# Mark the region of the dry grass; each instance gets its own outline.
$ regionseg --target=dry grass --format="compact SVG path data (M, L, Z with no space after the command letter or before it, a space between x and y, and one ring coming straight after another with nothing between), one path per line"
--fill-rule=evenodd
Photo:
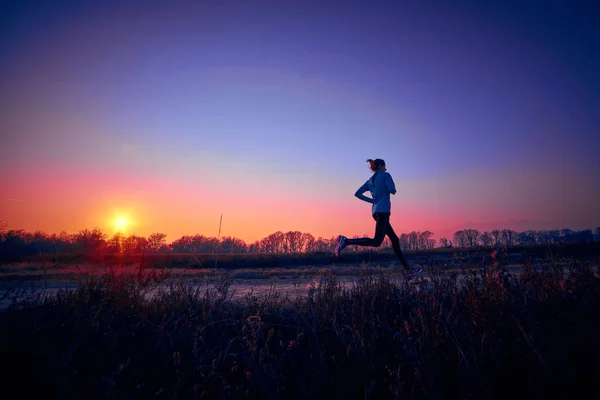
M282 298L274 289L260 298L250 293L233 302L228 274L221 275L214 286L196 287L188 285L185 279L173 279L168 269L107 270L103 275L87 275L74 290L62 291L50 298L36 292L0 312L0 339L0 345L6 367L4 390L25 396L68 398L234 398L307 399L338 397L346 399L443 398L582 397L590 398L599 395L596 381L599 349L600 274L598 263L536 271L531 265L518 275L492 267L478 273L442 273L440 268L430 267L431 280L415 286L388 274L384 268L377 274L366 268L359 269L352 285L343 287L335 273L326 274L304 297ZM166 282L153 297L146 295Z

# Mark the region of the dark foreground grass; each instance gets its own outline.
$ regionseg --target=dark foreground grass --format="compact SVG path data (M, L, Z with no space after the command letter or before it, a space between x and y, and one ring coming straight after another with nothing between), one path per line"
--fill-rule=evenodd
M165 277L155 272L132 275L109 274L83 282L76 290L61 293L51 298L33 297L0 312L0 346L3 363L3 393L16 393L18 397L91 399L96 398L208 398L315 399L323 398L360 399L427 398L591 398L599 396L600 351L600 280L598 266L575 266L566 273L556 267L539 273L529 269L519 275L492 272L480 274L454 275L431 271L432 280L417 286L383 276L358 276L352 288L344 288L333 278L326 279L303 299L280 299L275 292L261 299L248 295L240 301L231 301L227 282L202 290L180 283L147 300L145 293Z

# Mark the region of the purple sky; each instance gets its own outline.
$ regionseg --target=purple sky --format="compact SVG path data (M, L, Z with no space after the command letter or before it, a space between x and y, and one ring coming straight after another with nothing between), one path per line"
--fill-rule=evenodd
M398 232L429 229L439 236L463 227L498 228L593 228L600 225L600 42L600 10L582 2L453 2L415 2L322 2L165 0L161 1L47 1L43 2L5 1L0 7L0 210L0 217L16 229L75 230L102 224L112 208L138 208L139 232L166 231L171 237L196 232L210 235L222 212L229 234L248 240L265 236L278 229L311 231L322 236L372 233L369 207L352 196L369 175L365 158L384 158L399 190L392 202L392 223ZM63 186L61 195L39 183L42 178ZM146 192L153 184L169 183L169 193ZM52 204L68 204L71 213L43 205L47 197ZM82 191L84 177L94 176L98 184Z

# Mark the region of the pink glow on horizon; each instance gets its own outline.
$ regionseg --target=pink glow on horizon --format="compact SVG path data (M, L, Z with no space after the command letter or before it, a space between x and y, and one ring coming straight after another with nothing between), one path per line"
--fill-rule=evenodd
M10 229L40 230L48 233L71 232L98 227L111 236L115 231L114 220L121 215L127 217L129 223L124 233L146 236L154 232L164 232L170 242L184 235L201 234L207 236L217 236L219 216L223 215L222 236L233 236L250 243L277 231L296 230L327 238L343 234L347 236L372 236L375 224L370 214L370 205L353 197L354 187L313 184L312 188L317 192L331 191L331 195L321 196L309 191L295 191L277 176L266 172L259 175L241 171L229 179L218 171L193 179L188 176L158 175L153 173L139 174L123 172L109 165L104 167L83 167L76 169L57 167L23 166L5 180L1 191L7 196L0 200L0 204L10 218L7 222ZM392 199L392 225L398 234L414 231L432 230L436 239L443 237L451 238L456 230L472 227L480 230L503 229L560 229L561 225L527 220L538 209L541 220L545 206L551 211L562 200L553 198L546 204L533 204L531 208L521 196L497 197L502 191L494 192L493 187L484 185L491 180L501 186L509 181L516 192L529 181L527 176L508 178L471 176L470 183L483 189L481 193L472 192L467 196L458 196L450 189L461 188L463 178L438 184L423 182L404 182L398 173L397 184L400 190ZM555 175L545 183L539 178L536 184L541 192L559 176ZM362 179L352 179L357 187ZM575 229L586 227L566 226Z
M178 182L171 179L156 179L151 176L81 171L70 171L58 168L48 168L34 177L25 179L17 174L8 181L5 193L10 193L11 201L2 200L10 217L10 228L57 233L64 230L71 233L96 227L111 235L116 232L113 221L119 216L125 216L130 222L124 234L136 234L146 236L154 232L164 232L170 242L184 235L202 234L208 236L217 236L219 216L223 215L222 236L234 236L250 243L277 231L296 230L327 238L342 234L349 236L372 236L375 224L370 214L370 205L349 195L342 198L332 197L317 201L305 194L289 195L278 193L267 196L259 191L244 192L247 188L242 187L240 192L232 191L223 193L218 201L214 201L214 191L184 180ZM458 226L462 219L453 217L444 211L417 202L393 199L392 225L398 234L430 229L438 239L444 227Z
M148 175L116 174L112 171L102 173L84 170L72 171L59 168L47 168L34 174L30 171L21 171L6 181L5 191L11 200L1 199L10 218L9 228L56 233L64 230L71 233L96 227L110 234L115 233L114 220L120 215L126 216L130 223L125 233L145 236L157 231L166 233L171 241L183 235L198 234L217 236L219 216L223 214L222 236L235 236L250 243L277 231L297 230L310 233L317 237L331 237L341 233L349 236L373 235L374 223L370 215L370 205L362 202L351 195L342 198L332 197L316 201L312 195L275 193L267 196L259 191L233 190L221 193L221 198L215 201L215 191L184 180L158 179ZM397 207L392 216L392 222L397 233L408 232L421 226L443 221L451 225L452 218L441 219L435 215L428 215L426 208L410 204L410 210Z

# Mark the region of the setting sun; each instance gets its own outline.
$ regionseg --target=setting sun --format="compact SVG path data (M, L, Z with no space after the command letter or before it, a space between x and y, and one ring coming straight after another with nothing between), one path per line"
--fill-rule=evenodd
M128 224L127 220L123 217L120 217L116 219L115 224L116 228L119 229L124 229L127 225Z

